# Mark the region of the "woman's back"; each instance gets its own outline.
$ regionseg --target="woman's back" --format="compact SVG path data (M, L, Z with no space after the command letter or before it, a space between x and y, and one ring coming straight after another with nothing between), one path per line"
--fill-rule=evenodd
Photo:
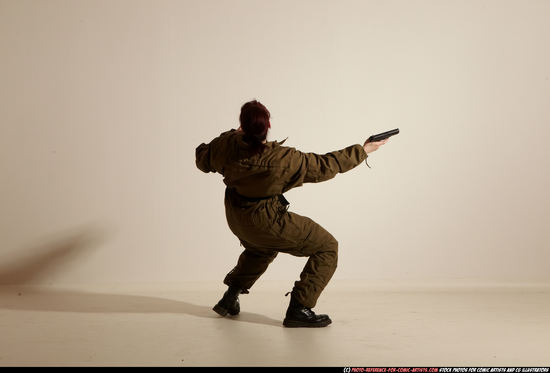
M358 144L350 146L344 149L322 155L311 153L304 153L290 147L283 146L281 142L266 142L262 152L254 152L244 138L243 131L231 130L223 133L208 144L202 144L197 148L196 155L197 167L205 172L218 172L224 176L224 183L242 196L256 198L267 197L281 194L306 182L321 182L332 178L338 173L346 172L361 163L367 156L362 146Z

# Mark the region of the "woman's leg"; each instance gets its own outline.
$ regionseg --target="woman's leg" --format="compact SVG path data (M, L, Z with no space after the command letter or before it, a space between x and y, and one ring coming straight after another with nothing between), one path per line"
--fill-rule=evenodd
M240 289L245 293L248 293L248 289L250 289L256 281L266 270L270 263L274 260L278 253L275 251L257 248L250 244L244 241L241 241L245 249L239 257L237 264L226 276L223 282L227 285L236 287Z
M338 255L338 242L332 235L321 226L309 218L290 212L285 217L287 221L282 224L283 228L280 232L281 236L289 238L294 236L297 242L297 246L295 250L288 251L289 254L309 257L300 275L300 280L295 282L292 292L293 296L305 307L312 308L316 305L318 299L324 289L332 277L337 267ZM294 229L296 226L300 228L299 232Z

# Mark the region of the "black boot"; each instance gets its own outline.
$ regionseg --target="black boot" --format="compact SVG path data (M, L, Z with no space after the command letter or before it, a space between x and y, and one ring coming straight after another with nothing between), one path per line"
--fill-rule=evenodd
M328 315L322 314L317 316L311 309L304 306L299 302L291 295L291 298L289 306L287 310L285 320L284 318L283 325L286 327L325 327L331 324L331 320Z
M241 292L241 289L231 286L230 286L224 294L222 298L213 308L215 312L222 316L226 316L228 313L233 316L238 314L240 311L240 306L238 297Z

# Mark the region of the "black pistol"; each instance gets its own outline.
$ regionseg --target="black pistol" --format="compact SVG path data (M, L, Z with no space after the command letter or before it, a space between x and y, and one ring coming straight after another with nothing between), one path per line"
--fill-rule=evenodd
M381 133L374 135L370 136L367 140L367 142L376 142L381 141L383 140L399 133L399 129L397 128L392 130Z
M397 128L392 130L377 134L369 137L366 142L376 142L381 141L399 133L399 129ZM365 158L365 162L368 167L371 168L366 159Z

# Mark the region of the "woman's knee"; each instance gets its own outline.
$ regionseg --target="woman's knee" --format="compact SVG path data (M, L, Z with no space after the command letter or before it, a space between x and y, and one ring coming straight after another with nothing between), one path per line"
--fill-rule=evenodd
M339 245L337 240L332 236L329 236L331 237L327 240L325 245L326 245L325 251L331 252L335 252L334 253L336 256L338 252L338 247Z
M323 251L323 256L327 259L325 259L330 265L332 267L336 268L338 260L338 241L332 237L332 239L326 242L326 246Z

